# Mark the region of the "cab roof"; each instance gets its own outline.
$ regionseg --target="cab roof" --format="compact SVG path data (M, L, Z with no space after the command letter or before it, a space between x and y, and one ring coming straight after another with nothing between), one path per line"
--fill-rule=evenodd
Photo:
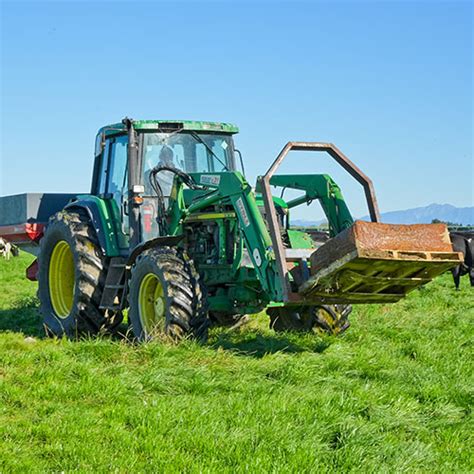
M200 132L216 132L232 134L238 133L239 130L237 126L229 123L215 122L200 121L180 120L136 120L132 122L136 130L159 130L164 132L180 130L186 130ZM116 133L126 129L126 126L122 123L116 123L101 128L98 133L105 132L106 135L116 134Z

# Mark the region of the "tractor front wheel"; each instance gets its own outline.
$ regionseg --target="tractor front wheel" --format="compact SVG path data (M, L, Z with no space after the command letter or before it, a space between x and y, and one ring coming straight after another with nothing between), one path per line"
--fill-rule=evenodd
M243 314L233 313L227 313L214 311L209 313L209 317L212 325L218 327L230 327L234 326L239 323L242 319L247 316Z
M128 315L136 338L140 341L152 340L161 334L165 334L175 340L181 339L188 336L201 340L206 338L209 324L204 293L198 274L192 261L188 259L184 253L177 249L168 247L159 247L145 252L139 256L133 268L129 285L129 311Z
M352 305L319 305L315 306L290 308L286 307L279 307L269 308L267 311L270 317L270 327L277 332L290 331L322 333L336 335L343 333L350 325L348 317L352 310Z

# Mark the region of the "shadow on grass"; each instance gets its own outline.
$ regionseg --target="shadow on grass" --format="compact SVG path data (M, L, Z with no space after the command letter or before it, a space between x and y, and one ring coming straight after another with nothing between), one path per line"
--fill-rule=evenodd
M4 332L8 331L22 333L23 335L38 338L48 338L43 325L43 320L39 310L39 301L34 297L29 297L15 301L9 309L0 310L0 332ZM113 340L129 340L130 335L126 324L121 324L114 334L102 335L100 337L107 337Z
M17 301L8 309L0 310L0 331L5 331L20 332L27 336L41 338L45 337L45 333L42 322L41 316L39 312L37 299L33 297L28 297Z
M215 342L211 342L210 347L217 349L222 349L232 351L239 355L261 358L269 354L273 354L279 352L292 354L306 352L322 353L332 344L331 339L327 338L321 338L314 335L277 335L273 336L256 332L245 332L238 334L227 332L217 334Z
M234 352L238 355L261 358L268 354L273 354L278 352L292 354L306 352L323 353L332 343L331 338L323 338L312 335L290 334L267 334L252 330L233 331L218 329L212 336L207 346L216 349L221 349ZM33 297L19 299L8 309L0 310L0 332L8 331L20 333L27 337L47 338L43 325L41 316L39 312L39 304L37 299ZM132 341L127 324L121 324L116 333L104 337L114 340L121 340Z

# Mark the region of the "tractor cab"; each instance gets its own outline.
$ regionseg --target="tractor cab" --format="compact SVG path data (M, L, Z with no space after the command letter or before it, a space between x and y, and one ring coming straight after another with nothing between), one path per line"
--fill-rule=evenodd
M117 228L118 244L124 254L128 251L130 244L130 216L129 211L130 189L137 189L141 199L140 218L141 225L139 242L144 242L161 234L157 220L160 209L159 199L152 178L152 171L158 167L166 167L187 173L219 173L237 170L233 134L238 133L238 128L232 124L208 122L144 120L133 122L133 128L136 133L135 153L129 155L129 134L125 123L109 125L100 129L96 137L95 160L91 194L109 203ZM165 169L155 176L166 208L172 191L175 173ZM129 182L134 182L130 188Z

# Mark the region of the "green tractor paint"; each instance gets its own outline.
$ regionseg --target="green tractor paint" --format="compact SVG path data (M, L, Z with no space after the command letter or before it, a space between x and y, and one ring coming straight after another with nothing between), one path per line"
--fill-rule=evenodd
M379 213L371 181L332 144L312 142L289 142L264 176L259 176L255 187L251 186L237 165L240 154L235 148L233 137L238 128L228 123L181 121L136 121L125 119L120 123L104 127L98 132L91 194L77 196L61 211L52 217L42 240L39 258L39 292L46 325L54 335L115 330L126 307L135 336L140 340L148 340L163 332L175 338L187 336L204 337L210 324L237 321L240 316L267 310L273 329L340 332L347 328L351 303L395 301L459 262L459 256L452 252L444 226L385 226L379 223ZM327 152L363 186L372 223L355 222L338 185L326 174L281 175L276 172L289 151ZM77 270L73 276L69 271L57 287L74 288L74 299L68 298L68 314L56 314L48 278L53 246L68 244ZM294 208L318 201L327 217L329 229L328 242L318 241L309 229L292 228L290 216ZM272 187L297 190L302 195L288 201L272 195ZM55 275L63 274L56 261Z

